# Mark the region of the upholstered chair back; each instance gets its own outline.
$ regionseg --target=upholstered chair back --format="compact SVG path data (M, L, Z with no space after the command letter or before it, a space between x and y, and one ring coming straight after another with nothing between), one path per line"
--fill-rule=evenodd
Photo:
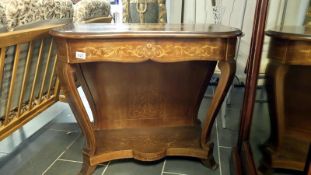
M167 21L166 8L165 4L165 0L124 0L122 1L123 5L123 22L126 23L166 23Z
M108 0L80 0L80 1L75 3L74 8L74 12L73 21L76 23L80 23L88 20L94 18L102 17L106 17L110 15L110 1Z

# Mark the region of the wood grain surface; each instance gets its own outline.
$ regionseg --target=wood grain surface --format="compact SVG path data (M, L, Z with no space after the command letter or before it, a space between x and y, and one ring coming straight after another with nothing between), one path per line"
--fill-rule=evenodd
M91 174L99 163L115 159L132 158L144 161L151 161L160 159L166 156L187 156L199 158L209 167L213 169L217 167L213 155L213 144L210 139L211 129L220 107L233 78L235 71L235 49L237 37L241 35L240 31L229 27L209 25L152 25L140 24L130 25L124 24L120 25L116 24L107 25L103 24L88 24L84 25L70 25L49 32L55 37L58 49L58 74L71 107L86 139L86 143L83 153L83 164L80 174ZM198 112L203 96L217 63L221 71L220 80L204 121L198 121ZM78 93L75 80L81 85L86 95L94 117L94 122L91 122L88 116Z

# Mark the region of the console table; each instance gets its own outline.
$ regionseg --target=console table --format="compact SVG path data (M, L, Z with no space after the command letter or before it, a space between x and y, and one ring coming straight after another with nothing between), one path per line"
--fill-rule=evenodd
M267 31L266 34L271 37L270 46L268 54L270 61L266 69L267 79L266 84L268 95L270 117L271 119L271 138L266 149L268 156L267 162L274 168L281 168L298 170L303 171L307 156L309 145L311 141L311 55L311 28L288 26Z
M213 144L210 140L210 135L215 118L234 76L236 66L234 61L237 37L241 36L241 31L236 29L219 25L184 25L162 24L82 24L76 25L72 24L50 31L56 41L58 50L58 66L57 71L71 107L86 139L86 144L83 150L83 165L80 174L91 174L99 163L116 159L131 158L144 161L151 161L160 159L166 156L187 156L199 158L206 165L211 168L217 168L213 156ZM210 79L217 63L221 73L219 82L204 121L200 122L197 117L200 104ZM90 121L77 90L76 82L81 85L86 95L94 117L94 122Z

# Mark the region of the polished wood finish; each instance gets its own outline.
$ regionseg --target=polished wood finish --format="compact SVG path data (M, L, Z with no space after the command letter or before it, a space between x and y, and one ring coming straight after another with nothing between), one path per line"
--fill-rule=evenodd
M242 168L241 161L239 153L237 149L237 147L233 147L232 150L231 158L230 163L230 174L233 175L241 175L242 173Z
M288 65L307 65L305 66L311 65L311 52L310 48L311 34L311 28L300 26L302 27L286 26L288 27L278 28L272 29L266 32L267 35L271 37L270 46L268 56L268 58L281 64Z
M311 102L311 95L310 91L311 87L311 31L305 27L286 27L282 28L277 28L266 32L271 38L268 56L270 60L266 70L267 78L266 83L268 95L269 107L271 122L272 134L267 147L268 154L270 157L269 162L273 168L282 168L303 171L307 156L309 143L311 142L311 128L310 126L311 120L310 116L311 110L310 106Z
M42 55L44 42L44 40L42 37L39 49L38 58L36 65L34 77L32 84L32 86L29 99L29 108L31 109L33 105L34 95L37 82L38 76L39 73L41 73L39 70L42 59Z
M0 118L0 141L32 119L44 110L53 104L58 101L59 85L55 81L55 74L49 75L45 72L51 67L48 65L43 65L42 69L38 63L34 72L36 77L43 75L45 77L41 83L36 80L39 78L34 78L34 81L30 82L30 66L31 62L35 63L34 59L42 59L42 47L44 47L44 43L42 41L38 58L33 55L35 49L33 45L33 41L48 40L49 38L49 31L51 28L61 26L59 25L48 25L48 26L11 32L1 33L0 36L0 45L1 49L0 60L0 88L4 82L2 78L5 76L4 68L6 59L6 50L10 47L15 47L14 54L14 59L11 79L10 80L7 99L0 99L5 101L6 108L5 109L5 115ZM25 64L24 73L22 78L21 87L16 86L17 82L17 70L22 59L26 59ZM32 86L29 100L24 100L26 87L30 84ZM20 55L22 45L28 45L28 49L26 49L27 54L25 58ZM19 94L18 101L13 104L13 94ZM43 88L45 81L50 81L49 88ZM38 87L39 96L35 95L36 86ZM40 87L36 85L40 83ZM4 89L0 89L2 93ZM47 95L47 91L51 92ZM49 59L56 59L54 57Z
M18 104L17 117L19 117L21 113L22 109L23 101L24 101L25 89L27 84L27 80L29 72L31 60L33 49L33 41L30 41L29 44L28 52L27 54L25 66L24 74L22 82L21 90Z
M257 175L257 171L256 166L254 162L253 156L250 144L246 142L244 142L242 146L241 157L242 157L241 162L243 166L243 171L242 169L243 174L252 175Z
M105 24L107 25L99 24L70 24L51 31L50 33L55 36L60 37L71 39L107 39L112 38L116 39L118 38L122 39L139 37L140 38L182 38L186 39L187 38L220 38L228 39L230 38L235 39L236 37L241 35L241 31L231 27L226 27L221 25L205 24L198 24L194 25L190 24L143 24L144 28L141 27L142 24Z
M187 156L199 158L211 168L216 168L214 159L212 155L213 144L210 139L211 129L218 111L235 73L235 49L237 37L241 35L240 30L217 25L182 25L160 24L85 24L81 25L69 25L59 29L55 29L50 32L55 38L58 48L58 74L71 107L86 139L86 144L83 150L83 165L80 174L91 174L99 163L115 159L132 158L144 161L151 161L160 159L166 156ZM199 108L203 95L218 61L221 72L219 83L202 127L197 117ZM75 78L84 90L94 116L94 122L90 121L78 93Z
M102 16L104 17L98 17L85 20L83 23L111 23L112 21L112 17L110 16L106 17ZM67 102L67 100L63 90L63 88L60 89L59 101L63 102Z
M15 85L16 75L18 65L19 61L20 47L19 43L18 45L17 43L15 53L12 73L12 77L10 81L9 92L6 106L6 110L3 122L4 125L7 125L10 119L9 120L9 115L11 111L11 106L13 94Z
M269 0L258 0L256 6L252 36L251 45L248 61L248 65L244 97L242 110L241 115L241 120L239 136L238 143L238 149L241 150L244 141L248 142L249 140L250 130L252 119L253 112L256 93L257 83L260 64L264 39L264 34L265 26L267 15L267 11Z
M4 71L5 59L6 51L6 47L2 47L1 49L0 58L0 84L2 84L3 75ZM0 85L0 91L1 89L2 85L1 87Z
M44 87L47 77L48 70L50 65L50 60L52 56L51 57L53 46L53 39L52 39L49 44L49 48L47 58L46 64L43 73L44 71L43 77L40 88L39 95L39 101L43 100L42 99L44 88Z
M309 145L309 149L306 163L304 169L304 173L307 175L311 175L311 142Z
M56 67L57 59L57 55L55 55L54 61L52 69L51 76L54 77L56 73ZM51 95L51 91L52 89L51 88L53 83L53 79L50 79L48 89L47 95L50 96Z
M278 26L268 30L266 33L266 35L280 39L292 40L299 41L309 41L311 36L311 30L310 26Z
M242 110L241 114L241 118L239 135L237 147L237 151L240 159L234 159L237 160L241 160L242 167L233 167L236 169L242 169L242 174L249 175L257 174L254 162L253 160L249 162L246 161L254 158L251 153L250 147L249 140L250 132L256 93L257 83L260 65L262 51L264 40L264 35L266 20L267 17L269 0L257 0L255 13L251 44L248 61L248 67L246 71L247 74L246 79L244 97ZM243 162L247 162L248 164L243 164ZM239 163L235 163L235 165L239 165Z

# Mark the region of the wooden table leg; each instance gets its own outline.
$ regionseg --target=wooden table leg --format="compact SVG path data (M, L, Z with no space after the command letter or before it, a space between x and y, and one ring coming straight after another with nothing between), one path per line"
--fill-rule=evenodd
M95 135L93 131L93 126L88 117L87 113L79 96L74 78L75 70L75 69L74 65L70 65L63 62L59 62L58 65L58 75L62 84L63 85L65 94L68 98L70 106L79 125L82 130L84 137L85 135L86 142L85 149L84 147L83 154L83 165L80 174L86 175L90 174L95 170L96 166L97 165L91 165L90 161L90 157L94 155L95 153L96 146L95 139Z
M270 137L262 148L263 159L259 169L263 172L268 172L272 170L272 168L282 168L295 170L299 171L303 170L304 161L310 137L308 135L308 126L303 124L308 122L309 116L305 117L300 113L309 113L304 111L307 107L303 105L308 104L308 93L310 84L305 82L311 82L304 76L309 74L307 67L291 65L271 61L268 65L266 72L267 76L266 85L268 97L269 111L271 126L271 132ZM297 83L295 86L291 83ZM298 125L296 121L304 121L302 122L298 122ZM296 105L300 105L298 109ZM297 88L297 90L293 88Z
M271 145L276 151L282 142L282 135L284 134L285 126L285 113L284 104L285 98L284 100L285 91L284 93L285 87L285 83L284 85L286 75L288 71L288 65L275 63L271 61L268 65L267 70L267 76L266 85L268 96L269 108L271 127L271 136L269 140L269 142L273 144Z
M209 153L207 160L203 160L204 165L205 165L209 168L213 169L217 168L217 166L213 156L213 149L214 145L210 140L210 135L212 130L213 124L215 120L219 110L233 80L236 68L236 64L235 60L230 60L232 61L220 61L218 64L219 70L220 68L221 73L218 85L215 91L215 93L208 110L206 118L204 122L203 128L201 136L201 144L202 148L207 148L205 149L212 150Z
M87 152L83 152L83 164L79 173L79 175L92 175L92 174L95 170L96 169L96 165L91 165L90 160L90 158Z

